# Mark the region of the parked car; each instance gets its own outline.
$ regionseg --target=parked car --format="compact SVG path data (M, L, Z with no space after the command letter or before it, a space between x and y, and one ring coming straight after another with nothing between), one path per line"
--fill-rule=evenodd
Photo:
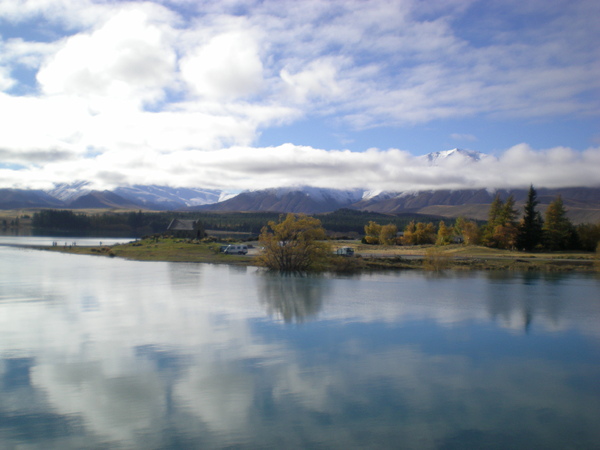
M248 253L248 249L247 245L228 245L224 251L225 254L236 254L245 255Z

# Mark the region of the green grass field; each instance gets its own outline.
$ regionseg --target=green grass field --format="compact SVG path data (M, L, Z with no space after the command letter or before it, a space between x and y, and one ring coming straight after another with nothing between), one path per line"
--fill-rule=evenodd
M180 239L161 238L159 239L145 239L133 243L116 245L109 247L86 247L80 246L68 248L60 247L50 247L49 250L58 251L69 253L117 257L134 260L145 261L197 262L214 263L222 263L242 265L250 265L253 259L247 256L227 255L219 252L220 244L197 242Z
M335 241L332 247L351 246L356 252L355 263L350 264L350 258L342 264L339 256L335 257L331 267L335 270L390 269L417 269L440 270L445 269L468 270L579 271L600 271L600 260L597 254L582 252L530 253L494 249L477 246L450 245L442 247L426 246L373 246L362 244L358 241ZM168 238L151 238L132 243L117 245L110 247L50 247L45 250L71 253L125 258L133 260L146 261L196 262L223 264L246 265L254 264L253 256L258 250L254 250L248 255L227 255L219 252L220 244Z

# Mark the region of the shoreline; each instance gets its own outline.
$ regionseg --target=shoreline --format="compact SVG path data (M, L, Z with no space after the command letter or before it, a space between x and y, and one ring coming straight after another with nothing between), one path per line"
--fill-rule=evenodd
M330 266L326 271L342 273L359 273L363 271L394 270L414 270L437 271L449 270L466 271L472 270L489 271L589 272L600 272L600 259L592 253L543 253L535 254L504 251L478 247L450 246L446 248L430 246L416 247L365 247L357 244L356 256L351 258L332 256ZM219 245L173 239L159 239L107 246L90 246L54 247L14 244L9 246L70 254L115 257L138 261L205 263L244 266L258 266L254 260L259 251L252 247L248 255L226 255L218 251Z

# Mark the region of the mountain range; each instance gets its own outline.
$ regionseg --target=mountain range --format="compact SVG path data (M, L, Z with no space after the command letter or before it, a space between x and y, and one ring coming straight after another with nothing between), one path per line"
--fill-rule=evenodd
M202 211L264 211L305 213L310 214L328 212L346 208L392 214L408 212L446 217L462 216L482 220L486 219L490 204L497 193L504 199L513 194L520 209L526 198L528 189L504 190L473 189L390 192L386 191L372 191L360 189L346 190L327 189L307 186L278 188L246 191L234 194L212 189L192 188L175 188L164 186L126 186L104 191L92 190L88 182L79 181L69 184L60 184L47 191L35 190L0 189L0 209L49 208L134 210L139 209L165 211L171 210ZM600 222L600 188L584 188L574 187L559 189L538 189L539 210L544 211L547 206L557 195L561 195L569 216L574 223ZM430 165L435 166L451 157L455 168L462 163L474 163L491 156L472 151L456 149L431 153L422 157Z

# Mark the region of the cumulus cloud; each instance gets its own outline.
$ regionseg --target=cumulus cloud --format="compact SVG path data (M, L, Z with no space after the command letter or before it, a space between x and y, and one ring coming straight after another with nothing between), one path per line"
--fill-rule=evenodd
M253 36L249 32L240 31L221 34L214 37L206 44L196 49L181 60L180 65L183 79L189 84L194 92L199 95L219 99L223 98L228 99L248 96L257 93L261 87L263 69L257 45Z
M104 24L90 34L80 33L66 39L61 48L44 63L37 74L37 79L44 93L52 95L63 94L87 97L102 97L151 101L159 101L164 94L164 87L173 82L175 55L174 49L168 45L166 33L155 23L150 23L148 15L142 10L132 9L118 12Z
M352 130L385 126L404 127L466 117L520 118L574 117L595 114L600 110L597 37L597 2L558 0L539 17L540 6L495 2L472 20L471 1L434 2L337 0L307 4L292 1L166 2L113 2L60 0L1 2L0 17L23 35L0 40L0 107L2 163L24 166L18 173L8 173L2 184L17 178L44 183L85 176L98 183L139 182L241 188L299 183L335 187L405 188L472 187L491 184L552 186L596 183L585 164L597 150L580 153L566 149L536 150L520 146L508 150L494 162L481 163L479 170L424 167L422 161L400 150L375 150L358 153L289 144L263 148L255 145L263 130L308 117ZM512 32L512 13L532 20L524 33ZM474 134L454 133L450 138L474 142ZM491 173L482 177L481 166ZM572 177L581 167L581 177Z

